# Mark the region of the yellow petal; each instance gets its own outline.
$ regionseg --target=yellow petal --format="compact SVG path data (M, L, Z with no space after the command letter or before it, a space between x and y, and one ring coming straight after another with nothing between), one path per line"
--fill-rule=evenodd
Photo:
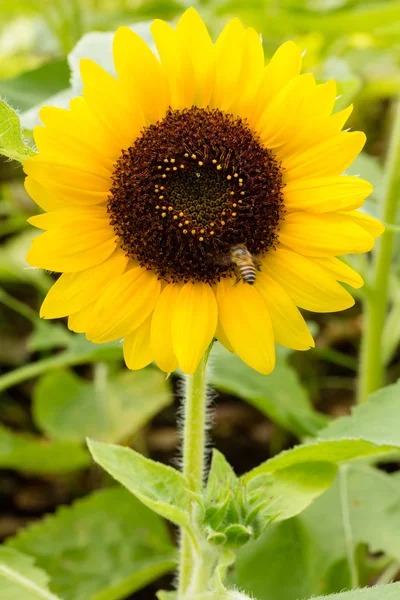
M200 107L205 107L209 104L215 83L215 55L213 43L206 27L203 21L194 8L189 8L183 14L178 22L176 30L177 34L189 53L194 70L193 74L195 91L194 98L194 104Z
M350 217L351 221L361 227L370 234L373 238L377 238L384 232L385 228L383 224L378 220L360 211L348 211L339 213L345 217Z
M353 109L352 104L350 106L337 113L321 119L305 121L304 127L300 127L298 132L294 134L292 139L287 141L285 144L276 150L276 155L279 160L287 160L291 157L299 153L303 152L305 147L318 144L340 132L350 115Z
M234 353L234 350L227 337L224 331L220 321L218 321L218 322L215 334L216 339L224 346L228 349L229 352Z
M168 24L162 20L156 19L151 26L151 30L163 68L166 74L169 85L171 97L170 103L172 108L180 110L186 107L192 106L195 92L195 77L192 62L188 50L174 29Z
M258 124L258 120L264 111L267 105L285 86L289 81L300 74L302 61L302 49L292 41L288 41L281 45L275 53L264 70L255 101L255 103L248 115L246 115L251 128L256 128Z
M125 362L128 368L132 370L139 370L147 366L153 361L153 357L150 339L151 319L151 315L133 332L124 337L123 350Z
M235 352L239 355L242 360L256 370L264 374L270 373L275 365L275 357L274 336L270 317L264 301L259 293L254 287L242 282L235 284L233 279L221 279L216 286L216 291L218 306L219 320L228 339Z
M347 210L357 208L361 206L366 197L372 192L372 185L368 182L357 177L338 175L340 176L325 177L296 180L288 183L283 190L285 205L286 210L290 212L304 210L316 213L323 213L339 210Z
M120 27L115 34L113 46L113 52L115 67L124 94L134 106L139 106L147 123L154 123L164 117L170 102L169 90L166 78L160 63L152 51L141 37L127 27Z
M27 192L37 205L39 205L42 209L47 210L56 210L64 208L67 206L65 202L59 199L55 194L44 187L34 179L28 176L25 180L24 185Z
M84 145L75 137L62 135L62 144L60 144L60 135L58 131L47 127L37 126L33 131L35 143L42 157L46 160L52 161L56 155L58 162L73 167L77 166L91 171L98 172L105 176L113 172L114 168L113 161L107 156L99 152L94 152L92 148Z
M268 105L260 119L257 127L261 140L266 147L271 148L276 148L288 142L299 129L299 114L305 97L309 96L312 90L316 87L315 80L312 74L305 74L292 79L277 95Z
M81 75L84 83L83 94L86 101L89 107L98 120L115 135L122 148L128 148L136 138L145 123L144 118L141 114L137 106L129 106L125 104L122 89L120 83L93 61L89 59L81 59L80 66Z
M94 309L95 321L93 325L87 332L87 338L96 343L103 343L123 338L142 324L152 312L159 296L161 287L160 282L154 274L140 267L134 267L114 279L99 298Z
M91 304L80 310L72 315L69 316L68 321L68 328L76 333L85 333L89 329L93 322L93 314L95 303L91 303Z
M264 272L258 273L255 286L264 300L271 318L275 338L276 342L283 346L299 350L307 350L315 345L314 341L301 314L293 301L280 285Z
M63 317L77 312L92 303L94 298L101 294L111 281L123 273L127 266L129 260L123 251L117 249L109 258L102 263L90 269L83 271L72 273L63 273L51 288L43 302L40 312L40 316L47 319Z
M208 284L187 282L182 288L176 300L175 309L172 316L172 338L173 348L179 364L183 372L189 374L193 373L214 336L217 324L218 315L216 299L213 291Z
M36 215L27 219L30 224L38 228L46 230L56 227L67 226L71 226L76 221L94 219L97 221L103 221L102 226L105 227L109 226L109 217L108 217L105 206L92 206L88 207L65 208L55 211Z
M244 49L245 30L238 19L232 19L224 28L217 40L215 46L216 68L216 80L213 95L210 104L211 107L216 107L222 110L227 110L232 104L236 98L239 92L238 85L239 76L241 71Z
M102 157L114 161L121 153L121 148L113 133L99 122L92 113L83 97L76 97L70 101L70 110L62 109L56 107L46 106L40 110L40 118L50 131L56 135L59 139L65 139L79 146L83 149L87 149L98 156L100 161Z
M365 134L361 132L341 132L314 146L309 147L290 158L282 160L282 166L285 172L284 178L286 182L304 178L313 178L325 176L340 175L351 163L361 151L366 141Z
M115 249L116 243L115 235L110 225L101 220L81 220L75 222L73 227L54 227L50 230L35 238L27 255L27 260L30 265L56 272L68 272L83 271L101 263L107 259Z
M104 175L94 171L90 171L90 164L87 169L70 166L53 161L45 160L38 154L37 156L30 158L24 162L24 170L26 174L31 176L47 187L47 183L64 183L71 187L98 193L108 194L112 184L110 174Z
M296 212L287 214L279 232L279 239L281 243L295 251L306 256L322 256L339 255L349 253L361 253L371 250L374 244L374 238L352 219L341 214L333 213L318 214L305 212Z
M239 92L235 101L229 109L231 113L242 115L244 111L250 110L250 107L253 102L263 75L264 65L264 53L262 43L259 35L253 28L248 28L245 32L242 62L238 80L237 87Z
M318 265L331 274L336 280L347 284L356 289L362 287L364 282L361 276L356 271L339 259L334 257L317 257L312 258L312 262Z
M154 359L161 370L168 373L173 371L178 367L178 362L174 352L172 340L172 316L174 312L178 296L183 285L170 283L164 289L159 297L153 313L151 332L151 342Z
M299 307L316 312L333 312L346 309L354 304L354 300L349 293L336 282L329 271L323 269L312 260L284 248L280 247L275 251L270 251L263 260L263 271L280 284Z

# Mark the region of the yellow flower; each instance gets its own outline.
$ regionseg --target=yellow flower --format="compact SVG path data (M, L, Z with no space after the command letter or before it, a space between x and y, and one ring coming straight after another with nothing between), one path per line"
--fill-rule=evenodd
M40 114L45 126L35 128L34 135L40 155L25 161L26 189L45 213L29 219L33 225L47 231L34 239L27 258L31 265L63 273L49 292L40 310L43 318L69 317L68 326L98 344L124 338L124 356L129 369L140 369L154 360L165 373L179 367L191 374L214 336L260 373L270 373L275 363L274 342L303 351L315 344L297 307L322 313L346 309L355 302L338 281L360 288L363 279L335 256L369 251L382 230L379 222L357 211L372 186L359 178L341 175L361 150L366 139L362 132L341 131L353 108L332 114L337 90L333 80L318 86L312 74L300 75L302 51L293 41L283 44L265 67L260 36L234 18L213 44L204 24L194 9L185 11L175 29L157 19L151 27L159 59L136 33L123 26L115 34L113 49L117 80L90 60L82 60L83 96L71 101L69 110L45 106ZM238 269L239 260L231 248L239 245L251 269ZM255 284L250 285L257 264Z

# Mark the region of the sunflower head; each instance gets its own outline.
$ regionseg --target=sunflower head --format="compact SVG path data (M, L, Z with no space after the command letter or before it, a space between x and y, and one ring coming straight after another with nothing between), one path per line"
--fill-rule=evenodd
M366 181L342 174L365 144L363 133L342 131L352 107L333 114L336 91L334 81L318 85L311 74L300 75L302 49L292 42L284 43L265 66L262 44L256 32L233 19L213 43L201 18L193 8L185 12L175 28L157 19L152 27L158 58L137 34L123 26L115 34L113 50L117 79L91 61L82 60L83 96L71 101L69 110L47 107L40 112L44 126L33 131L40 155L25 161L27 191L46 212L29 220L45 232L34 240L27 259L32 265L61 273L42 304L41 315L45 318L69 316L69 327L100 343L124 338L124 355L128 367L138 370L154 360L167 373L179 366L187 373L193 372L206 348L214 337L258 371L268 374L275 363L274 342L302 351L314 345L298 307L321 312L337 311L353 305L353 299L339 282L362 286L361 277L336 257L341 254L369 251L383 227L375 220L357 211L372 188ZM232 250L241 247L242 255Z

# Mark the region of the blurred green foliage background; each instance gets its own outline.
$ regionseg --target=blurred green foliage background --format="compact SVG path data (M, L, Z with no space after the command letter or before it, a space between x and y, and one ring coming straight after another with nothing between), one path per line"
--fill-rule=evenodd
M131 445L154 458L173 462L178 438L175 427L177 376L167 380L152 366L138 374L126 371L119 344L96 346L67 330L65 322L42 322L38 316L40 304L52 282L54 275L29 268L24 257L34 232L25 220L37 210L24 191L22 168L5 159L0 162L0 468L0 501L5 508L0 518L0 539L31 556L52 575L54 590L68 600L113 600L126 597L174 568L175 555L170 536L162 522L123 490L96 490L111 485L92 465L84 444L85 437ZM393 102L400 92L400 0L214 0L190 3L176 0L0 0L0 96L19 112L28 141L42 104L65 105L79 90L78 58L86 55L112 65L103 52L112 37L95 37L87 32L112 32L121 24L137 27L143 36L148 36L148 23L155 17L173 21L189 6L194 4L215 38L227 20L236 16L262 34L266 57L270 57L280 43L291 38L305 48L304 67L320 80L335 78L338 84L338 111L352 101L355 107L348 127L365 130L369 142L349 171L373 182L374 191L365 208L374 215L381 191L382 167L390 131ZM277 369L267 379L252 371L238 359L216 348L212 384L220 393L216 408L214 440L240 474L299 439L317 434L330 418L346 414L354 399L361 322L359 305L343 314L312 317L318 346L311 352L293 354L280 348ZM337 520L336 487L327 499L300 518L271 529L260 550L254 549L241 561L241 581L256 592L259 600L275 598L290 600L324 592L334 592L351 585L345 559L346 547L336 530L335 555L318 564L310 560L310 541L325 533L315 532L315 524L327 512ZM379 521L367 535L360 525L356 540L361 584L369 583L395 559L400 562L400 547L382 535L382 529L393 530L400 521L399 508L395 520ZM400 287L397 267L393 268L391 292L392 311L384 338L384 352L391 382L400 377ZM354 474L352 494L373 495L375 506L395 488L400 495L399 479L385 474L379 495L376 472ZM369 268L368 256L348 259L366 276ZM84 499L25 530L26 525L80 498ZM264 584L265 562L259 556L270 556L272 563L268 589ZM385 553L373 562L365 544ZM254 566L254 580L246 580L246 560ZM154 589L135 593L135 598L154 598ZM303 577L306 570L321 571L321 577ZM368 522L375 507L371 506L360 518ZM304 561L302 569L294 569L300 555ZM142 536L143 521L149 537Z

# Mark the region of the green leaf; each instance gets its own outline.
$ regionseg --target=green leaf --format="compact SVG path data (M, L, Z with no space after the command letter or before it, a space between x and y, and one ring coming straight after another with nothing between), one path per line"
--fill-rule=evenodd
M22 472L40 474L52 474L67 473L90 465L90 458L87 452L80 445L69 442L51 442L39 437L23 433L15 433L0 424L0 468L15 469Z
M177 524L183 526L188 525L188 515L192 501L192 497L187 489L186 481L181 473L169 466L156 462L145 457L131 449L109 444L106 444L88 440L88 445L94 459L102 467L113 477L123 485L142 502L155 512Z
M37 563L51 575L53 589L65 600L114 600L124 598L175 567L176 553L170 542L167 529L161 519L122 488L112 488L96 492L90 496L78 501L70 507L63 507L55 514L22 530L17 536L7 541L8 546L29 554L37 559Z
M237 583L260 600L269 600L274 597L284 600L296 600L316 594L337 592L351 586L350 571L348 564L349 552L357 556L360 546L367 544L371 553L383 552L396 561L400 561L400 542L398 534L400 530L400 479L365 465L358 465L343 469L332 487L300 515L288 521L271 525L255 543L250 544L239 552L237 566ZM360 584L367 585L368 579L360 579Z
M26 159L35 155L34 150L27 146L23 141L20 121L18 116L14 110L4 101L0 100L0 153L8 157L17 161L22 162Z
M326 440L346 438L349 439L363 439L378 445L390 445L400 447L400 430L398 426L398 422L400 417L400 382L386 387L370 395L366 404L353 407L351 416L347 416L334 420L324 429L319 432L319 438Z
M55 595L51 593L48 587L48 583L49 577L45 572L35 566L33 558L20 553L10 548L0 547L0 596L6 600L60 600Z
M278 357L277 364L273 372L267 376L258 373L245 364L237 355L231 354L220 345L215 344L212 353L212 359L213 367L210 378L210 384L220 390L237 396L247 401L284 428L298 436L315 435L319 429L327 423L327 419L313 409L305 390L302 386L295 371L289 366L284 358Z
M43 376L34 388L33 411L36 424L51 437L59 440L84 441L86 437L92 437L102 441L117 442L136 432L158 412L173 401L169 384L164 375L158 370L149 368L137 372L123 371L111 379L102 381L102 377L98 377L94 382L85 381L72 372L55 370ZM97 365L95 373L106 369L105 365Z
M28 345L29 350L33 352L58 348L67 347L72 343L73 335L63 324L41 320L38 315L34 325L34 330L29 338Z
M341 418L331 422L327 427L319 432L319 439L310 443L297 446L276 456L257 467L243 477L246 481L258 474L272 472L291 465L313 461L326 461L337 464L359 459L387 454L400 450L400 431L397 425L400 413L400 382L380 390L369 397L368 403L354 408L351 416Z
M0 96L4 98L14 107L20 111L25 111L33 106L42 102L65 88L69 86L69 69L66 59L55 59L33 70L25 72L18 76L12 79L0 80Z
M335 594L310 598L309 600L398 600L400 596L400 583L392 583L392 584L381 586L376 586L372 588L366 588Z
M257 495L259 504L265 500L265 507L262 512L263 519L279 521L286 520L298 514L310 505L313 500L319 496L333 484L337 470L336 465L328 462L319 461L317 462L308 462L303 464L293 465L270 474L259 475L249 480L247 487L249 495Z
M353 73L349 65L345 60L334 57L330 57L323 64L318 67L316 74L317 79L324 81L331 79L335 79L337 86L337 93L340 97L335 104L335 112L337 112L348 106L353 100L356 95L360 90L362 86L362 78Z

